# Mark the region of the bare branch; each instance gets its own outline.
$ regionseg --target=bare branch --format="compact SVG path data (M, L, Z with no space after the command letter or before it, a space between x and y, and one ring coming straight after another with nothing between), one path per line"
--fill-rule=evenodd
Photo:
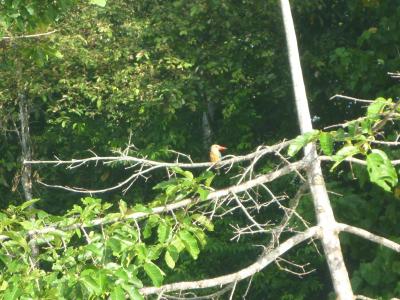
M396 141L384 141L378 140L374 140L369 142L372 144L378 144L388 146L400 146L400 142Z
M28 35L16 36L7 36L0 38L3 40L23 39L28 38L36 38L50 35L58 31L59 30L53 30L48 32L42 33L32 34Z
M142 295L159 294L161 291L168 292L182 290L197 289L201 289L224 285L240 281L251 276L260 271L273 262L279 257L300 243L314 237L319 237L320 231L320 227L316 226L310 228L304 232L297 234L281 244L275 249L262 255L255 263L237 272L222 276L198 281L186 282L181 282L169 284L159 287L145 287L139 290Z
M370 298L366 296L360 295L355 295L354 298L355 296L355 300L377 300L374 298Z
M400 244L394 242L383 237L374 234L366 230L352 226L346 224L340 223L338 223L337 226L338 230L350 233L356 235L357 235L371 241L391 249L397 252L400 252Z
M354 163L366 166L367 164L367 162L363 160L357 158L351 157L347 157L347 158L343 160L352 163ZM335 161L332 157L326 156L319 156L319 159L322 161ZM400 164L400 160L393 160L391 161L392 165L398 165Z
M180 296L164 295L165 298L175 300L198 300L215 299L220 296L221 296L232 289L233 285L234 284L230 284L218 291L211 294L200 296L185 297L185 294L184 296Z
M56 160L42 160L24 161L24 164L48 164L57 166L62 165L69 165L68 169L78 164L85 164L91 162L129 162L133 162L142 164L146 166L157 166L163 168L167 167L196 168L201 168L214 166L215 164L210 162L192 163L182 163L176 162L172 163L150 160L143 158L129 156L121 152L121 155L117 156L113 156L103 157L97 156L86 158L81 159L63 160L58 159ZM235 156L229 159L224 159L217 163L221 166L224 166L239 162L250 160L258 156L273 153L279 149L286 147L290 144L291 141L286 141L270 146L264 146L260 147L255 151L246 155L240 156Z
M194 204L199 199L186 199L178 202L153 208L151 212L137 212L123 216L112 218L98 218L88 223L82 224L80 223L60 228L56 226L52 225L39 229L29 231L28 234L44 234L54 232L58 230L68 231L84 227L90 227L112 223L124 220L134 220L142 218L152 214L158 214L175 210ZM212 192L209 194L206 200L211 200L221 198L229 195L243 192L261 184L275 180L275 179L288 174L294 170L307 167L305 161L299 161L273 172L262 175L252 180L250 180L239 185L235 185L230 187ZM0 241L6 239L1 236L0 237Z
M399 79L400 77L400 73L398 72L388 72L387 74L391 77L395 79Z
M357 102L366 103L372 103L375 101L371 100L361 99L347 96L338 94L335 95L328 99L330 100L334 100L336 98L342 99L349 100Z

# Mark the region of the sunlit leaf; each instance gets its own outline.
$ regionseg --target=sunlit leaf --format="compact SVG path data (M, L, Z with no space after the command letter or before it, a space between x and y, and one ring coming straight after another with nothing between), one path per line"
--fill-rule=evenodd
M333 151L334 140L331 134L327 132L321 132L319 139L320 145L322 150L325 155L331 155Z
M169 225L163 222L160 222L160 223L157 230L158 240L160 243L164 243L167 239L169 237L170 227Z
M387 191L391 191L391 189L397 185L398 181L397 173L390 160L387 156L385 152L375 149L367 156L367 168L370 178L371 182L375 183Z
M184 244L186 249L194 259L197 259L198 255L200 252L196 238L188 231L186 230L182 230L179 232L179 236Z
M101 7L105 7L107 2L107 0L90 0L90 3Z
M320 131L314 130L298 136L290 143L288 150L288 154L289 156L293 156L299 152L304 146L313 141L318 137Z
M360 149L357 147L353 145L347 145L343 147L333 156L334 161L335 159L335 164L332 166L331 171L335 168L344 160L349 157L351 157L356 154L360 152Z
M110 296L111 300L125 300L125 293L123 289L121 287L117 286L115 287L114 287L110 294Z
M165 261L169 268L173 269L179 257L179 253L175 246L171 245L169 245L166 252L165 253Z
M162 284L164 277L165 274L158 266L151 262L148 262L144 264L144 269L146 273L150 278L152 282L155 286L159 286Z

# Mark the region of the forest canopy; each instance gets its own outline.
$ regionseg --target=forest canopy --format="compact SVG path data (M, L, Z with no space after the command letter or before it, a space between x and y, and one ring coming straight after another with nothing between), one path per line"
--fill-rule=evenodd
M365 299L388 299L400 296L399 163L399 29L400 7L392 0L345 0L291 1L293 28L288 1L208 0L191 1L95 0L0 0L0 299L253 299L350 299L348 295ZM216 160L208 161L212 144L222 145L225 150Z

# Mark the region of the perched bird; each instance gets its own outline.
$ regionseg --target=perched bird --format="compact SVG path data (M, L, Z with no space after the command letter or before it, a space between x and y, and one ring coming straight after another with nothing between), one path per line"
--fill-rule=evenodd
M210 148L210 154L209 152L210 160L211 162L216 163L221 160L222 155L220 151L223 151L227 149L228 148L215 144L213 144Z

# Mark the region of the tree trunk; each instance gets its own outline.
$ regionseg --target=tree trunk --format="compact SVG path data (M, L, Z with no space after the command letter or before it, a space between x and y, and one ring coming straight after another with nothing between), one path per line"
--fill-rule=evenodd
M210 102L207 99L207 107L202 116L202 121L203 141L203 147L205 152L208 152L211 144L212 144L212 137L213 135L211 123L213 122L214 116L214 104Z
M22 152L22 158L21 156L22 166L22 171L21 178L22 186L24 193L26 201L32 200L32 168L30 164L24 164L23 161L32 161L31 140L29 126L29 107L28 100L26 94L26 90L25 86L20 85L18 95L19 108L20 130L20 140ZM37 245L30 235L31 240L29 244L31 251L31 257L33 265L36 265L36 258L39 254ZM34 220L33 215L30 220Z
M29 118L28 103L25 89L23 88L19 92L18 96L19 106L20 131L20 139L22 151L22 161L28 161L32 160L31 147L31 143L29 127ZM22 175L21 173L23 192L24 190L25 200L27 201L32 199L32 172L30 164L22 164Z
M307 170L308 181L312 195L318 224L321 229L321 239L326 259L328 264L336 295L338 300L348 300L353 299L353 294L347 270L344 261L341 249L340 242L336 229L336 223L326 188L315 144L306 145L304 152L305 157L309 163ZM288 0L281 0L281 6L287 42L291 72L294 89L295 99L300 129L302 134L313 130L311 120L302 72L300 62L296 36L289 2Z

